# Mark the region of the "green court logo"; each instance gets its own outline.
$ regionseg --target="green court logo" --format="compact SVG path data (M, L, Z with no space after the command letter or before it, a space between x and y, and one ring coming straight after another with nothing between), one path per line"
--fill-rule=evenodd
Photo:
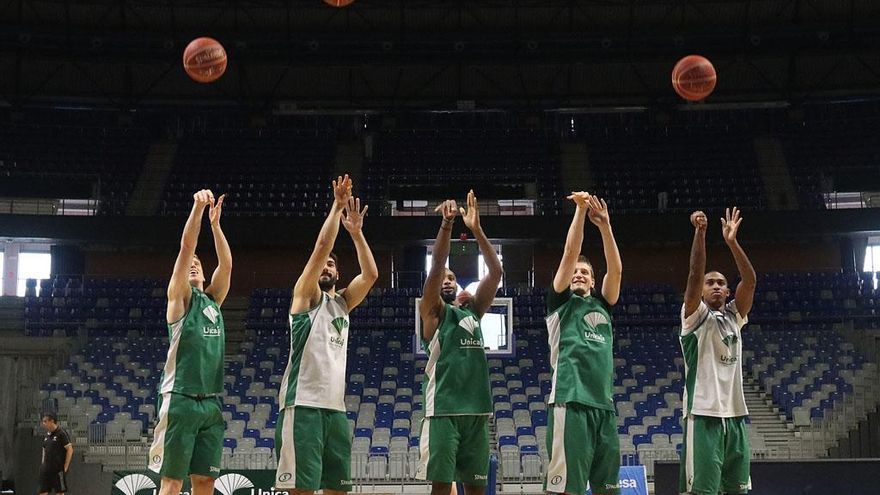
M349 327L349 323L348 319L342 316L339 316L331 321L331 324L340 336L343 330Z

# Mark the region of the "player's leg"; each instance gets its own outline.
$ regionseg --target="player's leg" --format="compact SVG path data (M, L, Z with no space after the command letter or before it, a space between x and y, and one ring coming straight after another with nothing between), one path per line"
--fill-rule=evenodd
M734 418L725 418L726 426L724 457L721 474L721 490L726 494L744 494L751 490L750 469L750 448L745 417L738 417Z
M465 495L484 495L488 481L489 467L489 416L460 416L453 419L459 432L460 441L457 454L456 465L456 480L460 480L464 485Z
M162 476L160 488L159 495L178 495L181 493L183 485L183 479L178 479Z
M351 450L352 446L346 414L339 411L321 410L325 438L322 461L323 471L321 476L321 487L326 495L344 495L352 489L351 468Z
M620 450L616 415L611 411L589 408L587 412L587 431L594 439L595 451L590 468L589 479L593 495L617 495L620 491L619 484Z
M167 393L161 395L159 399L159 408L158 421L154 431L154 439L149 452L149 469L160 474L162 478L159 495L178 495L183 485L183 480L188 476L197 431L199 427L198 419L198 411L194 405L197 401L179 394Z
M278 453L278 462L275 485L277 489L287 490L289 494L308 495L320 488L324 445L324 432L320 409L297 407L282 408L278 421L281 432L276 432L276 449Z
M595 439L588 435L585 409L573 406L555 405L551 407L548 425L548 450L550 459L545 482L545 488L548 492L578 495L585 493L591 464L595 451Z
M192 474L190 477L193 495L214 495L214 488L215 478L210 476Z
M432 417L423 419L420 440L420 456L416 474L416 479L432 481L432 494L441 495L450 495L452 484L455 480L456 457L461 439L451 417Z
M196 435L190 467L190 477L193 489L193 495L214 495L214 481L220 474L225 423L223 418L219 399L207 399L196 402L203 422L200 429Z
M431 491L431 495L454 495L454 491L455 483L432 482Z
M717 495L720 489L723 454L723 425L720 418L691 415L685 419L685 423L680 474L680 493L690 493L696 495Z

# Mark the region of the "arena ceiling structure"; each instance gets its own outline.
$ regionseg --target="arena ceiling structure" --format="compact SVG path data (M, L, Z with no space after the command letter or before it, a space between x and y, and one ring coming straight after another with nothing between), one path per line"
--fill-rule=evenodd
M722 105L761 102L799 102L880 95L880 2L868 0L714 0L707 1L603 0L457 0L359 0L347 8L334 8L319 0L266 1L0 0L0 104L11 106L37 105L61 100L75 104L126 109L151 106L212 105L298 112L403 109L557 109L680 105L670 86L670 71L678 58L696 52L712 60L718 72L719 85L707 104ZM192 82L182 70L181 54L189 39L207 35L222 41L229 55L229 68L221 80L208 86Z

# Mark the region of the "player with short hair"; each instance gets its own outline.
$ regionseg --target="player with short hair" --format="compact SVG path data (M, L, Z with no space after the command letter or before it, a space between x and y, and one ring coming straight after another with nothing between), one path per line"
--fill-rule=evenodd
M360 200L352 197L352 182L346 174L333 181L334 202L320 231L312 253L293 289L289 320L290 330L290 353L279 394L280 411L275 439L278 459L275 487L297 494L310 494L322 488L325 494L338 495L351 490L351 442L344 401L346 385L346 364L349 329L349 313L363 301L378 277L376 263L362 231L363 219L369 207L360 208ZM332 253L341 222L354 242L361 271L345 289L335 290L340 271L336 255Z
M619 298L622 274L622 262L612 230L607 205L604 200L581 191L567 196L577 205L567 236L563 255L547 296L547 324L551 366L553 370L547 442L550 458L545 483L547 492L580 495L586 492L588 481L594 494L619 494L619 470L620 460L616 413L612 399L613 373L613 335L611 311ZM587 217L598 228L602 239L607 271L604 276L601 291L596 291L593 267L581 253L584 234L584 224Z
M466 495L482 495L486 489L489 467L489 441L488 422L493 412L488 369L480 321L492 304L503 273L501 262L481 227L477 200L472 189L468 194L467 209L460 209L465 224L474 234L489 272L480 282L473 296L464 291L456 297L457 280L454 273L445 267L450 248L452 226L459 210L454 200L448 200L437 206L443 217L433 249L431 268L425 282L419 309L422 326L421 337L422 345L428 354L423 391L425 402L425 416L421 426L419 463L415 478L432 481L432 495L450 495L454 482L463 482Z
M194 495L213 495L214 479L219 476L225 426L222 415L220 394L224 391L225 326L220 308L229 290L232 266L231 250L220 225L224 195L215 200L213 193L206 189L193 194L194 203L184 228L179 251L167 290L168 304L166 312L170 343L159 391L158 421L154 429L154 440L149 452L149 469L162 475L160 495L179 494L186 476L190 477ZM208 207L218 264L206 289L202 263L195 254L204 209Z
M701 211L694 212L690 218L695 231L691 249L689 274L681 315L680 341L685 365L685 387L683 395L683 417L685 422L679 488L680 493L715 495L720 492L741 495L751 489L750 472L750 451L746 422L748 413L742 385L742 346L741 329L748 321L747 317L752 307L756 284L756 273L736 237L741 220L739 208L727 209L721 221L723 237L733 255L741 280L737 286L734 299L727 303L730 290L725 276L717 271L706 272L706 255L705 236L707 225L706 215Z

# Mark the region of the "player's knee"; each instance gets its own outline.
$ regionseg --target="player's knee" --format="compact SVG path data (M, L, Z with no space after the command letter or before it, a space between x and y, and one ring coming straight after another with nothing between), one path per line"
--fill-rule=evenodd
M200 475L191 475L190 478L193 489L194 495L212 495L214 490L214 479L208 476Z
M162 477L161 482L159 495L178 495L183 487L183 480L180 480L166 477Z
M452 491L453 483L433 482L432 487L431 495L451 495Z
M464 487L465 495L484 495L486 490L486 486L473 485L469 485L465 484Z

